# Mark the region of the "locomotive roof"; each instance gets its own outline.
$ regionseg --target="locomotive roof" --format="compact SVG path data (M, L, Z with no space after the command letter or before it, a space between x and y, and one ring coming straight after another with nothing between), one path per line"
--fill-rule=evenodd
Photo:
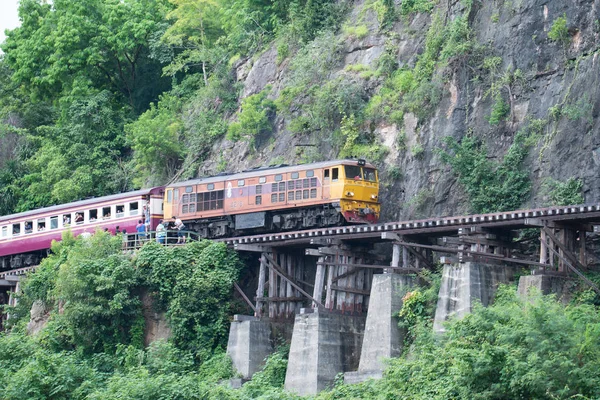
M124 198L132 197L157 193L165 187L156 187L127 192L111 195L87 199L69 203L61 204L43 208L36 209L15 214L0 216L0 223L9 221L25 217L54 211L58 211L74 207L87 206L97 203L121 199Z
M341 160L336 160L294 165L283 165L264 167L259 167L237 173L226 174L222 174L210 177L205 177L174 183L167 187L179 187L206 183L221 182L231 180L245 179L253 177L271 175L277 173L287 173L302 170L325 168L333 166L337 166L342 164L347 165L357 165L358 160L345 159ZM372 164L367 162L364 166L371 168L376 168Z

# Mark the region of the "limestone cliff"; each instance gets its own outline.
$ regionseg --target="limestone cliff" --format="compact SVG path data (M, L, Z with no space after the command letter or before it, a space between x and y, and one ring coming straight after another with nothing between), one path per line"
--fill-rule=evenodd
M521 200L521 207L543 206L549 202L542 186L548 178L564 181L572 177L582 181L584 201L591 202L600 200L600 139L598 114L600 110L600 61L598 57L600 26L600 0L523 0L467 1L447 0L433 2L431 11L419 12L396 0L395 11L406 10L390 26L384 27L374 1L352 3L344 28L325 41L340 43L338 47L332 46L325 83L340 79L359 88L354 91L371 103L389 83L389 77L373 72L382 68L383 61L395 61L397 70L410 71L424 66L424 57L432 57L432 70L427 80L429 91L416 107L406 107L394 118L389 115L369 120L359 127L361 134L383 149L378 160L383 184L380 198L385 205L384 220L425 216L459 214L472 211L466 189L450 166L443 162L439 149L446 149L445 138L450 136L458 141L471 134L486 147L489 161L502 160L519 131L528 131L528 152L522 167L529 175L531 190ZM284 162L289 164L338 157L341 149L332 138L335 129L300 130L291 126L298 117L314 118L301 103L313 100L300 91L296 93L288 113L276 111L271 117L273 128L265 137L257 137L254 142L221 140L213 146L212 154L199 171L201 175L218 172L225 159L229 170L239 170L254 166ZM296 52L283 58L276 42L258 56L236 64L237 79L243 83L243 98L267 89L269 98L279 100L299 67L293 63ZM447 49L430 45L435 34L455 47L450 55L443 54ZM455 21L464 22L459 33L451 27ZM322 62L323 52L313 62Z

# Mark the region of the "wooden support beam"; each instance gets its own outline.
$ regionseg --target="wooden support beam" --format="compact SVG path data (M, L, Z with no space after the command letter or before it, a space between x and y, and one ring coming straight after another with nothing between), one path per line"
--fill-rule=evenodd
M332 245L340 245L342 244L341 240L333 238L314 238L310 239L310 244L315 245L329 246Z
M325 276L325 271L326 267L323 265L318 263L315 278L315 284L313 288L313 297L317 299L322 300L324 280ZM325 258L321 256L318 261L318 262L322 263ZM313 302L312 305L313 309L317 307L317 304Z
M582 229L582 230L579 231L579 260L582 265L586 268L587 268L586 244L586 231Z
M462 244L479 244L491 246L502 247L514 247L514 244L506 241L496 240L484 238L473 237L465 236L460 237L443 237L438 241L438 245L441 241L442 244L453 244L457 245Z
M332 289L338 291L340 291L350 293L365 295L369 295L370 291L353 288L337 286L338 285L332 285Z
M297 302L305 300L305 298L303 297L261 297L263 298L258 298L256 299L262 302Z
M234 287L243 298L247 304L251 307L256 315L257 309L252 303L243 291L239 286L238 284L234 282Z
M315 249L309 248L305 249L305 255L310 256L318 257L339 255L346 256L360 256L364 258L369 259L380 261L384 261L388 259L386 256L379 254L373 254L368 252L364 252L358 251L354 252L345 250L338 250L334 248L320 247L319 249Z
M420 272L420 269L414 268L394 267L383 265L362 264L350 263L325 262L324 262L322 263L317 263L317 265L339 266L346 267L360 268L373 269L391 269L395 271L407 271Z
M543 229L548 237L552 240L551 241L557 245L563 254L565 258L571 262L573 266L582 269L586 267L582 266L577 259L567 247L562 243L560 241L549 228L544 227ZM553 246L548 246L551 251Z
M545 231L542 228L540 231L540 259L539 263L546 264L548 260L547 239Z
M408 251L414 255L416 259L416 261L420 261L421 262L428 268L433 268L433 267L432 263L428 260L421 254L414 249L410 247L407 247Z
M355 268L357 269L353 269L335 277L332 280L332 282L336 282L341 279L345 278L354 274L363 269L361 268Z
M393 244L392 258L391 265L393 267L399 267L400 263L401 253L401 246L397 244ZM384 272L385 273L393 272L391 270L385 269Z
M272 251L270 247L256 244L243 244L237 243L239 244L234 244L234 250L238 251L257 252L270 252Z
M577 268L573 266L571 262L553 248L549 246L549 250L555 254L561 261L577 275L586 283L598 294L600 294L600 289L591 281L580 272Z
M283 279L287 281L303 295L314 302L319 306L323 307L323 304L319 301L318 301L305 291L297 284L293 278L289 276L286 272L282 270L278 264L276 263L272 257L265 253L261 256L267 261L267 267L269 268L277 274ZM271 297L277 297L275 296L268 296Z

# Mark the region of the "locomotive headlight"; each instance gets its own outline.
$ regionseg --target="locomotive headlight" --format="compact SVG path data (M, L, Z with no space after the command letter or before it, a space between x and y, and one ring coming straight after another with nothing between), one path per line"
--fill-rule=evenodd
M371 197L371 199L376 200L378 199L378 195L372 194Z
M355 196L354 195L354 192L351 191L347 191L346 194L346 196L351 197Z

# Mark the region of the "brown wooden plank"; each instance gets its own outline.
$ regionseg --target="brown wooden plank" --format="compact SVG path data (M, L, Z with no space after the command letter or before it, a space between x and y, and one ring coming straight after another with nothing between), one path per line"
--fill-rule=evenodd
M268 261L267 266L272 271L278 275L285 280L291 283L291 285L297 289L300 293L319 305L319 306L323 307L320 301L318 301L311 296L311 295L306 292L296 283L292 277L288 276L272 258L268 254L264 253L262 256ZM275 296L268 296L271 297L277 297Z
M257 309L252 303L246 295L238 285L238 284L234 282L234 287L243 298L250 307L251 307L255 314L257 313Z

